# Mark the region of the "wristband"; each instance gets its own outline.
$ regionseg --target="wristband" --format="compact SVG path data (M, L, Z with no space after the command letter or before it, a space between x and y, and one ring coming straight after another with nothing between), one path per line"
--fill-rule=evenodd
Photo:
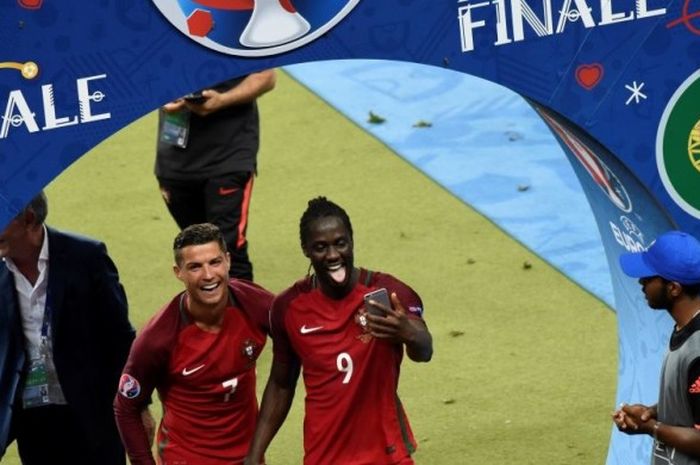
M659 429L662 424L660 421L656 421L653 426L652 429L653 438L658 442L659 441L658 437L658 433Z

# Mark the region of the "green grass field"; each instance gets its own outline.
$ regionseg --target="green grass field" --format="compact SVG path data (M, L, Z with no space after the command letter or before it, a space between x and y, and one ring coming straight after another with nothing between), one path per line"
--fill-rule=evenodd
M435 355L430 364L403 363L400 392L419 443L416 460L421 465L481 464L603 464L611 429L609 414L613 408L617 365L617 346L614 314L604 305L408 164L282 72L275 90L261 99L263 140L248 232L257 282L278 292L306 273L308 265L299 248L298 221L309 198L323 194L345 207L354 223L356 264L389 272L411 284L423 297L426 319L434 337ZM181 287L172 274L171 243L177 230L161 200L152 171L155 145L155 114L150 114L101 144L64 173L48 189L50 205L49 224L104 239L119 268L130 302L132 321L138 328ZM300 465L303 394L299 389L293 410L266 456L271 465ZM267 348L258 369L260 389L266 380L270 356ZM13 448L2 463L19 464Z

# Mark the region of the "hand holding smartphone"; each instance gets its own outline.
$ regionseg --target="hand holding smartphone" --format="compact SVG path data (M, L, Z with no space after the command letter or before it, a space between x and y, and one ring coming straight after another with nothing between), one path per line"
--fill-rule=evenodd
M385 288L381 288L364 295L365 307L368 313L377 316L387 316L384 310L377 306L370 304L370 301L373 301L383 305L389 308L392 308L387 289Z
M206 101L206 97L203 96L201 91L197 91L186 95L182 98L186 101L190 103L198 104L202 104Z

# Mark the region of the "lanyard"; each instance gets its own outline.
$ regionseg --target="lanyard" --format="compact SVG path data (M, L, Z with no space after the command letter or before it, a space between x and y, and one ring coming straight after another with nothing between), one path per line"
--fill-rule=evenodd
M45 305L45 309L43 319L41 330L41 335L42 339L47 338L49 334L51 321L52 311L50 295L50 291L47 289Z

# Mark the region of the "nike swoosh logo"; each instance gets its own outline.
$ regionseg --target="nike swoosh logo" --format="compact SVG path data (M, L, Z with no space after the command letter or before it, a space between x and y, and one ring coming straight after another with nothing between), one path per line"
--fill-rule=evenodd
M230 195L240 189L238 188L228 188L220 187L218 191L219 195Z
M323 326L309 327L308 327L305 325L303 325L300 329L300 333L303 334L308 334L319 330L323 328Z
M186 369L188 368L183 368L182 373L183 376L188 376L198 371L203 368L204 368L205 364L203 364L201 365L196 367L190 370Z

